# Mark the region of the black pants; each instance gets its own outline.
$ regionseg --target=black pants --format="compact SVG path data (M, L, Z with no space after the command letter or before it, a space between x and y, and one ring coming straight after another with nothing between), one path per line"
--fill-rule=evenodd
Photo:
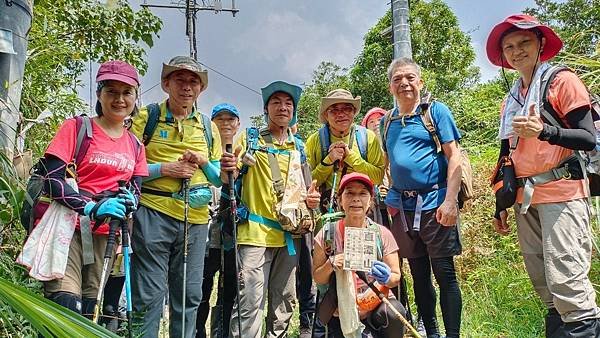
M362 334L362 338L387 338L404 337L405 329L401 321L385 303L381 303L363 322L365 328ZM332 317L327 326L327 335L323 324L316 318L316 325L318 329L314 330L313 338L344 338L341 328L339 317ZM404 316L406 316L406 311L399 301L395 299L389 299L390 303Z
M217 312L212 315L211 325L211 332L219 332L222 323L224 338L228 337L231 314L237 292L235 274L235 250L224 251L224 283L223 288L218 287L218 295L217 306L212 309ZM198 309L196 327L196 338L206 338L205 327L210 308L209 303L213 287L213 282L215 274L220 270L221 260L221 250L217 248L210 248L208 254L205 258L204 277L202 287L202 299ZM221 318L221 311L218 306L222 300L223 307L223 318ZM218 327L212 327L214 325L218 325Z
M313 288L312 281L312 234L309 233L301 237L301 241L298 267L296 271L296 291L299 304L300 321L300 325L307 327L312 323L315 311L316 299L316 293Z
M423 257L408 259L414 283L415 301L417 305L418 311L422 318L428 336L438 334L439 332L437 325L435 310L436 304L436 294L431 277L431 269L440 288L440 302L446 335L449 338L456 338L460 336L460 328L462 304L461 292L456 277L453 257L430 258L428 255Z

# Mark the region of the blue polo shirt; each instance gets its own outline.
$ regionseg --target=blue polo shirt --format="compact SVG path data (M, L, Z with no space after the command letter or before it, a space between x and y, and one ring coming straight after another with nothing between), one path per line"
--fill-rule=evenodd
M422 209L427 210L435 209L441 205L445 199L448 161L443 152L437 153L435 143L424 125L421 115L408 116L403 119L398 119L391 122L386 137L386 147L390 165L390 170L393 184L385 200L386 205L396 208L400 208L400 202L405 210L414 211L416 207L416 197L407 197L402 194L402 190L426 190L437 184L441 184L445 187L422 194L424 202ZM434 101L430 108L433 121L442 144L460 139L460 134L449 108L441 102ZM391 116L398 116L398 109L394 108ZM419 107L416 112L421 112ZM384 122L382 118L382 127Z

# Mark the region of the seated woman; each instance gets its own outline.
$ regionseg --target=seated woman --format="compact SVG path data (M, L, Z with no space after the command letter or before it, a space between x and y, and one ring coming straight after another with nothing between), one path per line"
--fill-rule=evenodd
M326 287L327 292L320 292L322 296L318 308L318 321L327 326L326 332L315 332L314 337L325 337L342 338L346 335L357 336L362 333L348 334L349 327L361 326L358 321L363 322L362 337L384 338L391 337L403 337L405 328L400 320L355 273L343 271L344 253L343 255L345 227L372 228L377 234L377 259L373 264L367 278L377 286L387 296L394 307L404 315L405 309L393 296L389 289L397 286L400 278L400 270L397 252L398 247L390 231L386 228L373 222L366 216L373 198L374 186L369 177L359 173L352 173L344 176L340 183L338 195L338 204L345 213L345 217L337 222L327 224L319 231L314 240L313 267L313 276L321 291ZM350 283L336 282L336 280L348 281L346 273L351 273ZM347 294L355 295L355 300L347 301ZM348 304L356 305L356 310L347 307Z

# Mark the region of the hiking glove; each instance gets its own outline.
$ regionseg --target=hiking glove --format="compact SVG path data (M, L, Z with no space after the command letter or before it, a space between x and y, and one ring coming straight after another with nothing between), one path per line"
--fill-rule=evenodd
M381 284L384 285L388 283L391 277L391 270L389 266L383 262L379 261L374 261L371 270L370 275L375 278L376 281Z
M90 201L85 205L84 210L84 214L92 219L96 221L103 221L107 217L119 219L124 219L126 211L126 204L125 200L117 197L113 197L111 198L105 198L97 202Z
M120 187L118 197L124 200L126 204L127 212L128 213L135 211L137 208L137 200L132 192L128 189L124 187Z

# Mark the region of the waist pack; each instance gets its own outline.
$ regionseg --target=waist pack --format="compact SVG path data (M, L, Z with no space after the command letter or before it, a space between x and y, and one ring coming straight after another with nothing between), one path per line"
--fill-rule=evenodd
M514 165L510 156L503 156L498 162L490 179L490 184L494 193L496 200L497 209L503 210L513 206L516 202L517 190L517 183Z

